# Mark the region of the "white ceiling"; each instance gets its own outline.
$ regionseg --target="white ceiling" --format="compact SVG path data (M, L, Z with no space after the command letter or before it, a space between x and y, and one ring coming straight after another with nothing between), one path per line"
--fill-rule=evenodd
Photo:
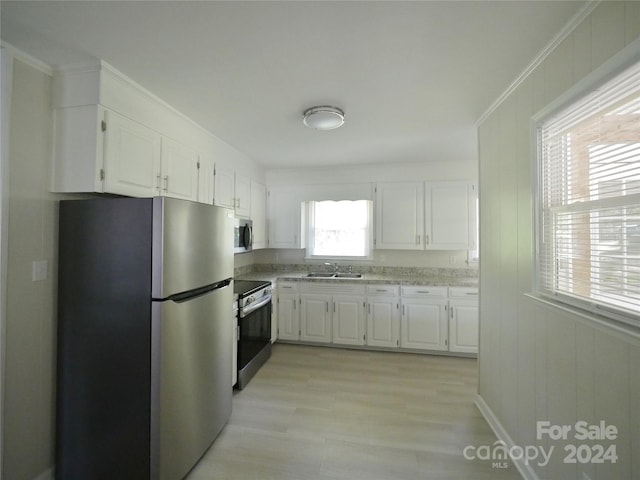
M341 1L227 1L152 1L130 2L96 1L41 2L1 1L1 39L51 65L86 63L101 58L267 168L394 162L459 161L477 157L475 122L583 5L583 1L427 1L423 2ZM346 111L345 126L330 132L311 131L302 125L301 114L307 107L324 104L336 105Z

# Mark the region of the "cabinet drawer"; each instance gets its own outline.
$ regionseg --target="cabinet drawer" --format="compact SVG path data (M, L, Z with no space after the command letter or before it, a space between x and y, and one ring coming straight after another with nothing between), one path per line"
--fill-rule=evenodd
M427 297L431 298L436 297L442 297L446 298L448 291L448 287L430 286L402 286L402 297L415 297L422 298Z
M449 292L449 296L452 298L462 298L477 299L479 294L478 288L472 287L450 287Z
M300 292L303 293L319 294L338 295L364 295L365 292L364 285L360 285L346 284L338 282L324 281L318 282L300 282Z
M377 285L367 285L367 295L378 295L395 296L399 296L399 285Z
M277 284L278 291L284 293L297 293L299 290L299 282L282 282L278 281Z

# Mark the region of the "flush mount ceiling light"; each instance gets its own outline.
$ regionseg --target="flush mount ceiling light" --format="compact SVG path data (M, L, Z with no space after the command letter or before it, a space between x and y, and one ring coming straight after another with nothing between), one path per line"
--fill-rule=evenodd
M344 112L338 108L330 106L316 106L306 110L303 115L303 122L307 127L319 130L330 130L335 129L343 125L344 121Z

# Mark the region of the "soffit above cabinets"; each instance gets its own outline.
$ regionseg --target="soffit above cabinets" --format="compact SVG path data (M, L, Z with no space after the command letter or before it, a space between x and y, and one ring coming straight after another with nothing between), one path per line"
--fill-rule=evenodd
M145 2L77 1L1 2L2 40L53 66L87 63L101 58L233 146L268 168L318 166L390 162L459 161L477 157L476 120L585 4L573 1L391 2L268 2ZM312 105L339 105L346 113L346 124L334 131L313 131L302 125L302 112Z

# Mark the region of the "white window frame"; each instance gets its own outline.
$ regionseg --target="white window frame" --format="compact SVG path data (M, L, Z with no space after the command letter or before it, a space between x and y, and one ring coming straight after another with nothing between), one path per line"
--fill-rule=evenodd
M371 261L373 258L373 204L372 200L361 199L368 202L368 228L365 233L366 251L366 255L362 256L313 255L314 245L314 204L325 200L309 201L305 202L307 224L306 256L306 260L328 260L336 262L348 261L350 262L367 261Z
M576 308L576 313L585 312L595 316L591 318L599 318L640 328L640 312L634 309L620 308L615 305L583 297L576 297L567 292L551 290L543 286L541 279L544 260L541 245L544 227L541 191L542 175L540 165L540 157L541 145L539 139L540 128L545 121L554 115L582 99L616 77L627 69L640 62L640 39L635 41L617 55L601 66L563 95L532 118L531 128L534 189L535 194L534 205L534 263L533 267L535 289L534 296L556 304L560 307ZM573 209L579 209L580 205L572 204Z

